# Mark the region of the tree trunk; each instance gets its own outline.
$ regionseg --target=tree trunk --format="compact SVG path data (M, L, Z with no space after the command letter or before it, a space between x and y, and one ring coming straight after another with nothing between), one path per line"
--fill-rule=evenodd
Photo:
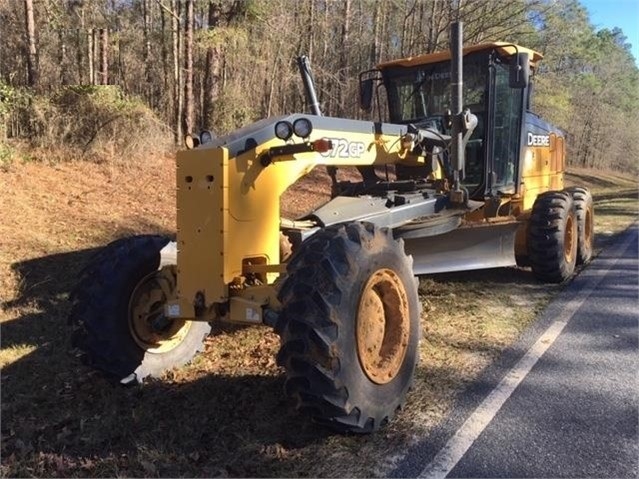
M349 48L350 22L351 18L351 0L345 0L344 5L342 30L340 50L341 48L341 63L339 73L339 78L340 82L339 89L339 115L344 116L346 112L346 100L348 93L348 79L350 63L349 58L350 53Z
M217 40L215 44L209 45L207 49L206 56L203 99L203 125L207 128L211 128L214 124L214 104L219 95L220 89L221 70L222 60L222 47ZM218 27L220 23L221 13L221 6L218 2L210 1L208 7L208 29L212 30Z
M127 75L127 67L128 65L125 60L122 49L122 45L118 39L116 50L117 54L117 69L119 77L119 83L125 94L130 94L129 82Z
M375 6L374 10L373 23L373 41L371 45L370 56L370 65L371 67L379 63L380 45L381 16L381 12L382 4L384 0L377 0Z
M100 60L100 85L108 85L108 29L104 28L99 31L100 38L99 42Z
M173 60L173 103L175 134L175 141L178 145L182 140L183 135L182 124L183 101L182 90L182 78L180 66L181 55L180 54L180 34L179 23L180 15L177 0L171 0L172 20L172 38Z
M33 5L33 0L24 0L25 12L25 21L27 41L27 85L30 87L36 87L38 83L38 64L35 30L34 10Z
M58 76L60 84L65 85L70 84L69 77L69 71L67 63L67 46L65 34L62 30L58 32L59 44L59 69Z
M401 41L401 56L403 57L411 55L415 40L415 23L417 19L416 9L418 5L418 1L414 0L410 6L409 5L410 0L407 0L406 6L407 10L404 16Z
M69 5L69 10L71 17L76 16L79 23L79 28L75 28L75 67L77 74L77 83L83 85L85 81L84 52L85 25L84 10L81 5L73 4L75 5ZM71 22L75 23L72 18Z
M317 83L317 87L321 109L324 115L332 115L331 105L327 102L321 100L332 97L328 93L330 89L333 81L328 75L325 76L321 74L315 78ZM329 22L329 2L324 2L323 23L324 34L322 36L322 45L321 64L326 68L329 64L327 59L328 51L328 34L327 34ZM288 96L286 95L282 95L283 102L282 107L282 111L286 111L285 103ZM323 98L322 92L327 92L326 97Z
M163 71L163 91L166 91L168 87L168 75L169 77L168 68L168 51L165 39L166 37L166 13L164 8L160 8L161 20L161 39L162 37L161 46L162 67Z
M190 135L194 130L194 108L193 85L193 38L194 16L194 7L193 0L186 0L185 4L186 8L185 43L185 68L184 103L185 107L184 122L185 132Z
M388 21L388 16L385 1L381 1L381 15L380 38L379 51L377 55L377 63L381 63L385 57L384 56L386 44L385 40L387 36Z
M428 31L426 49L426 53L430 53L434 52L436 44L435 37L435 2L431 2L431 8L429 14L428 27Z
M84 84L84 74L82 46L83 29L81 28L76 31L76 41L77 45L76 52L76 65L78 77L79 84Z
M96 84L95 71L94 63L95 53L95 29L89 29L87 35L87 41L88 49L87 53L88 59L88 70L89 84L94 85Z
M143 18L143 37L144 45L143 56L145 76L145 81L147 84L147 94L150 100L150 93L151 87L148 85L151 81L151 64L150 66L151 57L150 22L149 16L150 4L149 0L143 0L142 4Z
M309 0L309 37L308 58L312 65L313 59L314 41L315 23L314 25L315 17L315 12L314 7L315 3L314 0Z

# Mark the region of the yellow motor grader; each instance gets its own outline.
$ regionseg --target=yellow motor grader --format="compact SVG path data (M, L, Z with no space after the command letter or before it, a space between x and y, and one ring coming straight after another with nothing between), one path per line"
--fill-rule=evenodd
M108 245L88 266L74 294L71 318L77 326L74 338L89 363L125 383L161 375L166 369L187 363L201 347L213 320L272 326L282 339L277 361L286 371L285 391L303 412L338 431L371 432L388 422L405 399L416 366L420 334L420 306L415 275L526 264L541 281L562 282L571 277L577 263L586 263L592 256L593 210L591 195L585 188L564 188L565 147L563 134L530 111L531 77L542 55L512 43L494 42L462 48L461 23L451 27L451 50L388 62L360 75L360 105L367 111L376 103L388 121L362 121L321 116L306 61L300 62L312 113L265 119L217 139L207 132L189 139L191 148L177 153L177 240L149 235L124 238ZM318 166L327 167L332 181L331 200L309 214L294 220L280 217L280 196L296 181ZM338 181L341 167L357 167L358 181Z

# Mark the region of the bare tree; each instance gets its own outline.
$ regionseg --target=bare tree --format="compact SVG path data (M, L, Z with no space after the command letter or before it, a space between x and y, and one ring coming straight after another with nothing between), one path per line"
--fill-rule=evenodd
M176 143L180 142L183 136L182 121L183 106L182 83L182 73L180 67L181 53L180 17L178 4L177 0L171 0L171 31L173 58L173 111L175 138Z
M374 31L373 42L371 43L370 56L370 62L372 65L377 64L380 60L381 41L380 37L382 24L382 12L384 1L382 0L376 0L374 13L373 20L373 27Z
M214 103L219 94L220 88L222 57L222 46L219 41L214 38L209 40L209 44L207 48L206 55L203 100L203 123L207 128L214 124ZM208 26L209 30L213 30L219 26L222 14L220 3L216 1L209 1L208 10Z
M96 84L95 69L94 63L95 55L95 29L89 29L87 33L87 48L88 68L88 72L89 84L94 85Z
M185 5L186 9L185 16L185 54L184 71L185 75L184 82L184 125L186 133L189 134L194 131L194 107L193 84L193 39L194 17L194 5L193 0L186 0Z
M347 96L348 84L347 86L350 64L349 37L350 33L351 13L351 0L345 0L344 4L343 17L341 40L341 60L339 76L340 83L339 86L339 114L343 115L346 109L346 105L345 104Z
M68 67L68 51L67 38L63 30L59 30L58 34L59 44L59 76L58 76L60 84L65 85L70 84L70 75L71 73Z
M25 14L25 20L27 43L27 85L31 87L37 86L38 80L38 59L36 43L35 26L33 0L24 0Z
M143 0L142 4L143 22L143 34L144 44L143 57L145 69L145 81L148 87L151 80L151 67L150 63L151 59L151 50L150 27L150 0Z
M311 62L313 61L314 45L314 36L315 31L314 27L315 23L315 1L311 0L309 2L309 18L308 23L309 27L308 50L308 57Z
M78 4L69 4L69 12L71 13L72 17L77 16L77 20L79 20L79 28L76 29L75 34L75 47L76 53L75 57L78 82L82 85L84 83L85 73L83 62L83 48L82 48L85 31L84 11ZM75 23L76 19L74 17L71 21Z
M99 41L100 63L100 85L108 85L108 40L108 28L103 28L99 30Z
M169 77L168 68L168 51L166 41L166 13L164 8L160 8L161 30L161 54L162 60L163 82L163 90L166 90L168 87L168 75Z

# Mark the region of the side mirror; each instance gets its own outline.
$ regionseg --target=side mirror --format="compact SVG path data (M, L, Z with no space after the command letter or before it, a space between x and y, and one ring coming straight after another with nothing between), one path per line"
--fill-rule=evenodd
M361 109L368 112L371 111L372 105L373 93L374 85L373 78L366 79L360 80L359 89L359 101Z
M514 88L521 89L526 87L529 82L530 70L529 57L529 53L519 52L513 59L509 71L509 87Z

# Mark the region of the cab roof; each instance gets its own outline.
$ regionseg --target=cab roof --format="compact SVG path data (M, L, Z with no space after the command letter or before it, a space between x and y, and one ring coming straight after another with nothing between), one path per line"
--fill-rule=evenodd
M516 54L517 52L525 52L529 54L531 66L535 67L538 62L543 58L543 55L533 50L507 42L488 42L466 47L463 50L463 55L479 51L496 49L500 55L509 56ZM449 50L432 53L385 62L380 64L376 67L381 70L389 67L398 66L408 67L435 63L451 59L451 54Z

